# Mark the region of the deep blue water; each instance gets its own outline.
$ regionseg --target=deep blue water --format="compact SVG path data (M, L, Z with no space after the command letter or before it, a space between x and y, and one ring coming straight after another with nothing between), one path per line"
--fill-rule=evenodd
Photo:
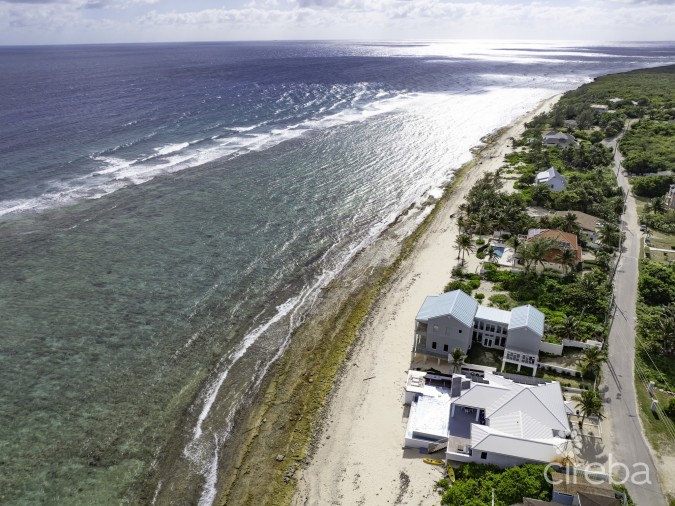
M675 61L675 47L664 45L577 47L524 45L400 44L292 42L0 48L0 325L0 504L111 504L133 499L167 439L187 416L185 459L190 462L203 504L209 504L217 479L215 456L227 454L227 433L243 398L249 398L318 293L358 249L366 246L403 210L437 192L483 136L532 108L542 99L606 73Z

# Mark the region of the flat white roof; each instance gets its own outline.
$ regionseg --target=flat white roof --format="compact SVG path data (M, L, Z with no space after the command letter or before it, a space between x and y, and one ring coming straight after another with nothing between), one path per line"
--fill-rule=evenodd
M483 306L479 306L476 313L475 318L479 319L493 321L491 322L501 323L505 325L509 324L511 317L511 312L495 308L487 307Z
M440 395L436 396L421 395L411 406L408 421L406 437L411 438L414 433L435 437L438 439L448 437L449 429L449 417L451 406L450 392L446 389L432 387Z

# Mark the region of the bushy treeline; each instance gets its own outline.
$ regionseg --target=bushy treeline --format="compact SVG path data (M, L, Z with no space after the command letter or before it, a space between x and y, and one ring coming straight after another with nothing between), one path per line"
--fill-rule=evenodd
M640 176L631 178L629 182L631 185L633 193L637 196L651 198L663 196L668 192L671 184L675 183L675 176L665 175L667 176Z
M675 363L672 358L675 353L675 266L646 259L641 259L640 264L638 318L637 330L641 345L637 347L637 355L643 365L643 370L650 380L654 381L662 387L671 388L670 384L675 376ZM660 373L655 370L657 367Z
M546 315L547 335L555 335L560 339L566 338L575 340L596 339L604 339L604 321L608 306L610 289L608 281L609 258L606 256L604 265L583 276L570 275L562 277L555 273L510 272L485 264L486 271L484 275L485 279L496 283L495 289L509 291L509 297L519 305L530 304L538 308ZM569 316L576 319L575 329L570 329ZM574 330L576 334L569 331Z
M551 498L552 486L547 478L547 471L544 465L527 464L502 470L494 466L471 463L462 465L455 473L456 481L449 489L447 481L443 480L438 484L448 489L443 494L441 503L456 506L483 506L491 504L494 495L494 506L508 506L521 503L524 497L532 498L547 501Z
M624 157L623 166L628 172L636 174L643 174L675 169L675 123L666 123L654 121L643 121L635 124L628 130L620 142L619 147Z

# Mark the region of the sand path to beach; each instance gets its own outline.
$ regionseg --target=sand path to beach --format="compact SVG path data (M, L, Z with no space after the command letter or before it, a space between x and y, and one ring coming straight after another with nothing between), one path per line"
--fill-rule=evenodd
M410 364L415 315L426 296L440 293L450 278L457 254L454 243L458 228L451 217L475 181L488 171L494 171L503 165L504 156L511 151L509 138L518 136L524 129L524 123L534 115L549 109L560 96L543 101L537 109L521 118L503 132L493 144L482 152L477 163L455 188L454 195L437 216L371 312L328 408L316 451L308 467L302 471L293 503L295 506L334 505L440 504L440 498L435 492L434 482L442 477L443 468L425 464L418 450L403 450L407 412L404 408L404 386ZM428 366L434 366L437 360L431 359Z

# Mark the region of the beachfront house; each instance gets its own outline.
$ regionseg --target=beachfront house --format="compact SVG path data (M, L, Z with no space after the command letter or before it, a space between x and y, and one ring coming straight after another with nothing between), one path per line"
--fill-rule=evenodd
M540 185L548 185L552 192L557 192L565 190L566 186L566 178L559 173L554 167L551 167L545 171L540 172L536 175L535 180L535 184Z
M558 271L564 273L569 269L576 268L582 261L582 249L578 242L577 235L553 229L528 229L527 241L530 242L543 239L552 239L557 245L549 250L544 257L542 262L538 262L535 266L535 270L544 270L549 269ZM562 254L565 249L573 250L574 258L566 264L563 260Z
M564 125L568 128L574 130L575 130L578 128L578 124L576 120L572 119L568 119L570 120L564 120Z
M557 216L564 217L569 213L575 215L576 219L576 223L579 227L581 231L588 235L591 241L595 242L598 238L598 233L600 225L602 221L600 218L578 211L558 211L554 214Z
M415 338L415 351L447 360L450 352L458 347L463 353L467 353L471 345L471 340L474 317L478 308L478 302L460 289L437 296L430 296L426 298L416 317Z
M542 140L543 145L547 147L556 146L563 148L577 145L577 141L572 135L565 133L553 131L543 133Z
M406 400L411 404L405 438L405 447L418 448L431 452L443 449L447 460L459 462L473 462L508 467L528 463L546 463L574 459L574 453L569 437L571 432L568 416L571 410L565 405L560 383L513 375L504 375L494 372L486 372L482 377L460 374L446 376L418 371L410 371L406 385Z
M474 299L459 289L436 296L431 296L426 298L416 317L413 357L417 354L435 357L439 360L450 360L449 355L456 347L466 354L474 343L503 351L502 370L509 363L515 365L519 372L523 366L530 368L534 376L538 366L538 355L544 331L544 314L531 305L521 306L508 311L482 306Z

